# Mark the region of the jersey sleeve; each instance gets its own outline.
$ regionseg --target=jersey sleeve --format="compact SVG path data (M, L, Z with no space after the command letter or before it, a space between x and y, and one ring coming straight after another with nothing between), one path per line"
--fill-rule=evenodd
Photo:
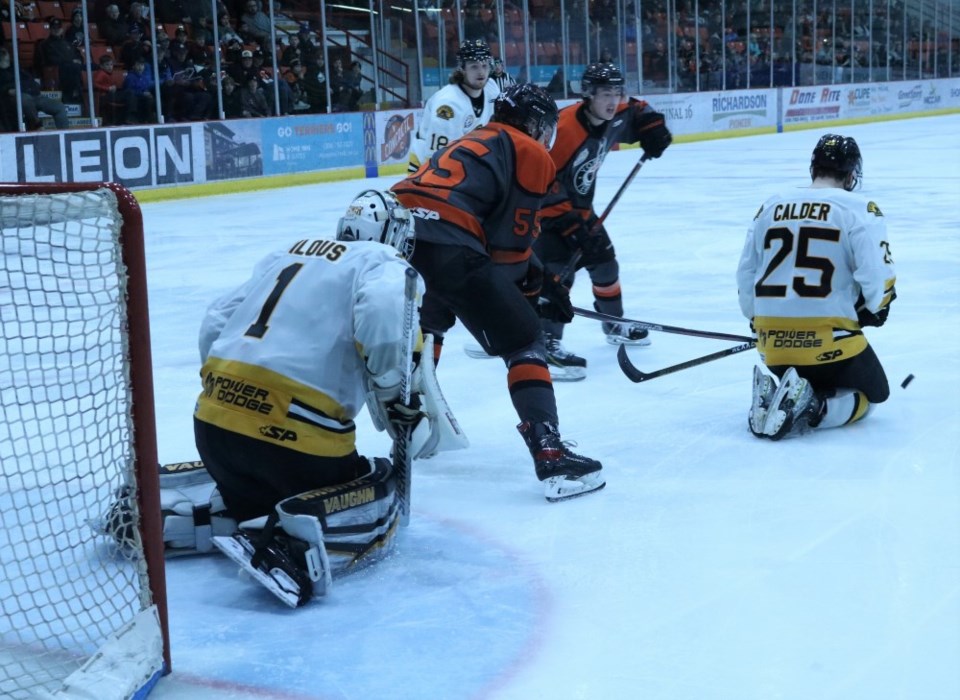
M405 343L403 330L404 294L407 264L398 258L387 258L365 269L357 278L354 305L354 333L368 371L376 385L381 388L399 387L403 371L402 365ZM418 277L417 299L422 297L424 286L422 279ZM415 330L419 328L419 312L415 311L413 325Z
M856 221L849 234L849 238L854 260L854 278L859 285L867 309L875 314L889 304L896 277L884 218L876 204L871 201L864 203L863 208L856 212Z
M746 238L738 264L736 275L739 305L744 316L749 319L753 319L755 315L755 283L757 269L760 263L760 256L756 241L756 231L758 226L764 225L762 219L766 204L758 212L748 228Z

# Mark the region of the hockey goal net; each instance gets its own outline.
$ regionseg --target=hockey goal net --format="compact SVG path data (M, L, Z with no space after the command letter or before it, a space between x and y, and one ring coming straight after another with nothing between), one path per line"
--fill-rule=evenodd
M0 185L2 252L0 256L0 315L4 332L0 344L0 571L0 698L142 697L169 667L153 397L141 212L130 191L114 184ZM105 517L120 496L122 518Z

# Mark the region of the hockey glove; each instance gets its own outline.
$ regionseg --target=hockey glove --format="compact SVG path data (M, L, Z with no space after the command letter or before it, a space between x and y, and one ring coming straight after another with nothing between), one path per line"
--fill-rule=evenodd
M658 112L645 110L639 116L637 121L640 133L639 142L646 155L651 158L659 158L672 142L672 134L666 126L664 114Z
M857 315L858 322L861 327L879 327L883 326L887 319L889 314L890 306L897 296L894 287L890 292L891 296L887 304L875 313L867 309L862 293L859 297L855 308Z
M415 393L410 396L409 403L405 404L399 399L392 403L386 405L386 410L388 419L393 426L401 428L408 428L414 426L417 422L424 414L421 410L421 400L419 394Z
M540 297L548 303L540 303L540 314L542 318L561 323L568 323L573 320L574 314L572 303L569 294L569 288L563 285L556 275L545 275Z
M585 221L581 215L575 211L570 211L557 218L543 221L542 224L543 228L560 237L562 241L566 244L571 251L575 250L581 247L581 238L587 233Z
M526 277L517 284L521 292L536 311L542 287L544 274L542 267L536 259L531 257L527 270Z
M591 233L583 235L580 240L582 253L581 266L586 267L590 267L613 261L615 258L615 252L609 236L601 225Z

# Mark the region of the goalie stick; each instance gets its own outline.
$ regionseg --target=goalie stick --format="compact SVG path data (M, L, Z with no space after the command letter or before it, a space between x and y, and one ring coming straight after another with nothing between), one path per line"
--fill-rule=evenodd
M400 399L404 404L409 404L411 393L415 328L414 319L416 307L417 281L417 272L410 266L406 271L403 328L405 346L403 359L404 363L404 374L401 380ZM412 459L410 451L411 427L397 429L393 449L393 464L396 481L396 489L401 511L400 521L402 526L408 526L410 517L411 467Z
M573 310L576 315L597 320L621 324L631 324L642 329L668 333L713 339L755 343L752 337L709 331L704 331L673 326L644 322L625 318L573 306Z
M621 345L617 353L618 363L623 372L631 381L638 383L710 362L731 355L752 349L756 347L756 342L750 341L742 344L647 373L638 369L630 360L625 346Z

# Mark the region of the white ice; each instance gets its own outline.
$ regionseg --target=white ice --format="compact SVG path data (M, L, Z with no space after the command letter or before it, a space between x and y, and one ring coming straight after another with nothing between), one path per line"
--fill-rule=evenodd
M779 443L755 440L746 428L753 351L636 385L626 379L595 321L579 318L568 329L565 344L590 360L587 381L556 385L563 435L605 465L607 489L579 500L548 505L517 431L501 362L468 359L461 349L470 339L460 326L450 334L438 372L444 391L472 443L469 449L414 464L412 525L401 532L397 554L376 567L337 580L331 595L290 611L219 555L167 561L173 674L160 681L157 699L408 699L879 700L956 700L960 695L960 207L960 115L831 128L857 139L864 154L864 191L885 213L898 274L898 297L886 327L867 331L891 381L891 398L861 424ZM622 269L626 316L650 322L742 334L749 331L737 305L734 273L747 225L762 202L778 189L806 186L810 151L825 128L806 131L675 145L644 168L608 219ZM332 235L337 218L359 189L390 186L396 177L144 205L161 462L196 458L190 413L199 388L197 330L207 303L246 277L259 257L305 235ZM729 343L657 333L650 348L632 351L633 362L647 371L712 352ZM601 171L596 204L602 210L637 160L638 150L611 153ZM362 415L358 430L361 453L385 456L390 445ZM582 272L573 301L589 308L589 285ZM899 385L909 373L917 377L906 390Z

